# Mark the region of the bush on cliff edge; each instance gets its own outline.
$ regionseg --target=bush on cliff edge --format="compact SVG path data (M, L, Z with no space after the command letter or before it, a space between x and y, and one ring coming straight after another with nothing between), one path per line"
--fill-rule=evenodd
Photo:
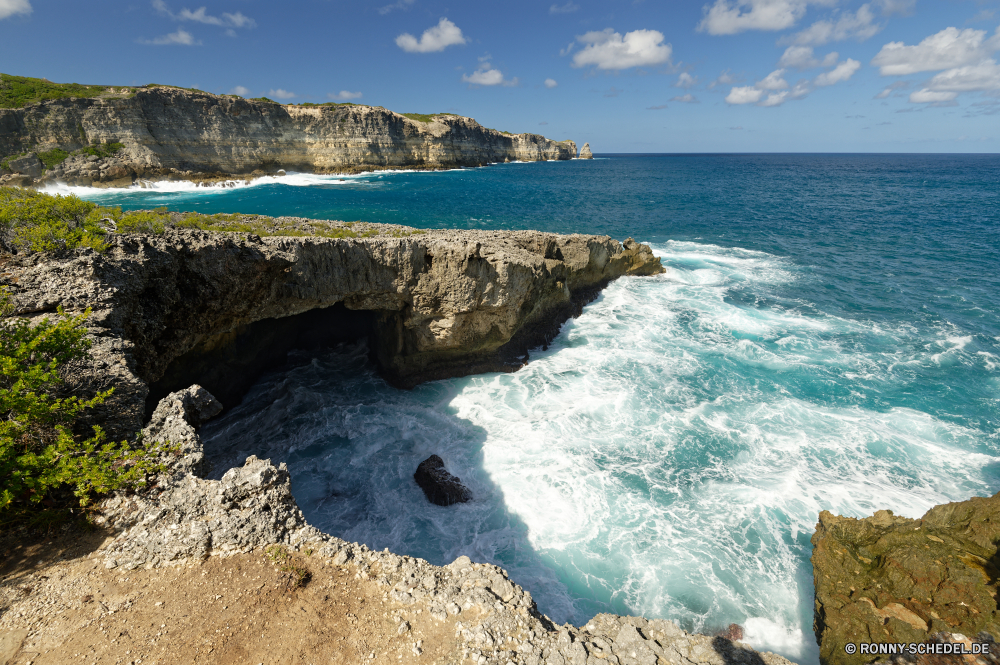
M36 324L12 315L13 308L6 290L0 288L0 524L51 520L86 507L97 497L117 490L142 487L165 468L161 461L162 455L173 451L169 444L139 442L133 447L124 442L109 442L100 427L95 426L89 438L73 433L73 425L86 410L104 402L114 389L100 392L90 399L62 395L64 382L59 372L68 362L88 358L90 343L82 326L90 311L70 318L60 308L56 322L45 318Z

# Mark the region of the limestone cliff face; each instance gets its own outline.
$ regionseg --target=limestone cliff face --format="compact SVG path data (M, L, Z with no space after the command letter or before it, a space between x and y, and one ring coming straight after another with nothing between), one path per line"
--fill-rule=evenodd
M485 371L512 371L525 363L529 347L548 343L566 319L576 314L607 282L622 275L651 275L664 270L647 246L628 240L624 245L607 237L526 232L433 231L406 237L347 238L277 237L171 230L160 236L117 235L104 255L83 249L64 257L33 255L9 257L3 276L22 315L52 313L60 304L68 311L94 310L89 323L95 339L95 363L77 369L76 383L117 390L99 417L122 435L137 432L143 420L144 402L152 387L153 399L198 382L233 407L262 364L279 360L296 343L307 346L368 337L374 360L388 380L404 388L428 380Z
M379 107L362 106L300 107L163 87L139 88L132 97L81 98L54 100L19 109L0 109L0 156L59 148L69 151L94 143L120 142L126 147L120 157L124 171L108 177L98 171L75 176L101 181L123 178L122 172L135 177L161 177L174 171L240 174L281 169L309 172L331 172L362 167L445 167L482 165L493 162L572 159L577 153L573 141L556 142L535 134L506 134L483 127L470 118L438 115L423 123Z
M581 159L593 159L593 155L589 143L585 143L580 150L579 157Z

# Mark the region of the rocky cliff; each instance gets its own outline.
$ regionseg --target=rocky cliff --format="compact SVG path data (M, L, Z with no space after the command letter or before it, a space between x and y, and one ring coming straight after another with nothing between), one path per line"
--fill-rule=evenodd
M55 99L21 108L0 109L0 157L58 149L69 152L92 145L123 144L115 157L84 158L44 173L43 180L61 180L80 185L96 183L130 184L133 178L188 177L199 174L233 174L272 173L280 169L321 173L373 168L442 168L483 165L494 162L572 159L577 153L573 141L556 142L534 134L507 134L483 127L471 118L445 114L412 118L381 108L361 105L295 106L161 86L117 90L102 97ZM24 186L38 181L24 173L16 176L9 168L6 178Z
M850 652L849 644L874 643L917 643L932 640L954 641L950 634L968 643L968 637L993 643L1000 634L1000 613L997 606L998 552L1000 541L1000 494L936 506L919 519L901 518L884 509L865 519L842 518L823 510L812 541L815 590L815 627L820 646L820 660L826 665L857 665L877 660L870 653Z
M229 406L235 406L248 386L264 368L283 361L287 350L367 337L373 358L386 379L406 388L426 380L486 371L512 371L525 363L529 347L544 344L609 281L624 275L650 275L664 271L648 247L628 239L624 244L607 237L530 232L422 231L385 226L380 236L351 238L277 237L170 229L161 235L111 235L111 246L104 254L82 249L60 256L32 254L7 257L2 276L23 316L53 313L59 305L74 313L91 306L95 364L76 368L76 383L117 390L99 416L118 435L135 434L159 397L198 382Z

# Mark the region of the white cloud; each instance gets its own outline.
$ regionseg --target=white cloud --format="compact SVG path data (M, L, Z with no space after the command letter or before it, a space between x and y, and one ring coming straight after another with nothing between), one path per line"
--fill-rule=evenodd
M27 15L33 11L29 0L0 0L0 19L4 19L13 15L20 14Z
M772 72L762 80L757 82L755 85L758 89L765 90L780 90L788 88L788 83L783 77L785 70L783 69L779 69Z
M911 84L906 81L896 81L888 86L875 96L876 99L884 99L889 97L896 90L908 88Z
M203 6L193 11L184 7L178 15L172 12L164 0L152 0L153 8L177 21L189 21L222 27L235 28L254 28L257 22L239 12L233 13L224 13L219 17L207 14L207 8Z
M587 45L574 55L572 66L577 67L592 65L605 70L620 70L640 66L661 64L669 61L672 51L671 44L662 44L665 35L655 30L637 30L626 33L624 37L609 27L603 31L593 31L577 37L577 41Z
M814 85L821 87L832 85L842 81L849 80L853 75L861 66L861 62L849 58L840 63L831 71L822 73L815 78Z
M782 68L805 69L820 67L829 67L835 65L839 56L837 52L831 52L824 56L822 61L815 57L813 48L810 46L793 46L788 47L778 62L778 66Z
M764 94L764 91L752 86L733 87L725 99L726 103L733 105L738 105L752 103L758 103Z
M195 41L193 35L182 29L178 29L177 31L163 36L157 37L152 40L139 40L141 43L151 45L199 45L202 43Z
M959 30L954 27L949 27L926 38L916 45L908 46L901 42L892 42L885 44L872 60L871 65L880 67L881 76L907 75L919 72L940 70L960 67L982 61L991 52L1000 48L1000 40L997 35L987 41L985 31L971 29Z
M737 82L736 78L732 76L728 69L724 72L722 72L718 78L708 84L707 88L712 89L719 85L729 85Z
M491 86L499 85L510 86L515 86L519 83L517 78L506 80L500 70L492 67L490 63L480 58L480 64L475 71L471 75L463 74L461 80L472 85Z
M465 44L467 41L458 27L446 18L442 17L437 25L428 29L423 32L419 41L412 35L408 33L401 34L396 39L396 44L402 49L407 52L425 53L443 51L447 46Z
M677 81L674 85L674 87L682 88L687 89L692 87L697 84L697 78L692 76L686 72L682 72L679 76Z
M344 101L358 99L363 96L361 92L351 92L346 90L342 90L337 93L328 93L327 97L335 101Z
M729 35L751 30L777 31L791 27L805 14L808 4L834 4L836 0L716 0L711 7L707 6L703 7L705 15L697 29L713 35Z
M561 57L569 54L573 49L576 45L576 41L570 42L568 46L564 49L560 49L559 54Z
M801 45L821 45L834 41L840 41L851 39L863 41L873 36L882 30L883 26L875 23L875 17L870 5L866 3L860 6L855 13L843 12L836 21L830 20L824 20L813 23L810 27L782 41L782 43L791 43Z
M544 82L545 87L550 89L554 88L558 86L558 82L551 78L547 78Z
M911 93L908 100L913 103L944 103L954 101L957 96L958 92L942 92L932 91L925 88L921 90Z
M295 93L280 88L278 89L273 89L268 92L267 96L278 99L290 99L296 97Z
M966 66L945 71L934 76L930 81L927 87L932 90L937 91L963 92L972 91L987 91L1000 90L1000 67L994 59L987 59L975 65Z
M691 93L684 94L686 95L673 97L670 101L674 101L684 103L700 103L698 99Z
M407 9L410 5L414 4L415 0L399 0L398 2L378 8L379 15L385 15L397 9L403 10Z
M230 92L230 94L238 95L242 97L245 97L249 95L251 91L247 88L243 86L235 86Z
M558 5L554 4L550 6L549 13L552 14L558 14L573 13L580 9L580 6L569 0L565 5Z

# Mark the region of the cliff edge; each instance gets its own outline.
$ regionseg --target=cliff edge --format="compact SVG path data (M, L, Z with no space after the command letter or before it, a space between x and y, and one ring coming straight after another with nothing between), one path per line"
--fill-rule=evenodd
M276 173L279 169L316 173L345 172L378 168L450 168L510 161L568 160L577 156L574 141L557 142L533 133L510 134L483 127L473 119L450 114L404 115L379 107L349 104L297 106L163 86L149 86L140 88L122 88L101 96L46 100L20 108L0 108L0 156L6 163L0 171L0 183L28 186L57 180L80 186L100 185L129 186L137 179L180 178ZM67 159L64 154L95 146L114 146L114 154L105 154L99 149ZM18 155L33 154L21 164L12 164ZM49 155L47 168L36 155Z

